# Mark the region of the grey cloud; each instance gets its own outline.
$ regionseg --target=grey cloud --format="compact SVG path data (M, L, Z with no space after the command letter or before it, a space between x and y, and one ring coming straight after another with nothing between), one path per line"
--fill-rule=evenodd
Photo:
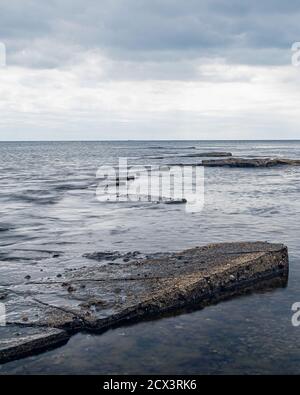
M117 61L145 64L147 70L154 69L153 76L161 73L156 69L160 66L147 66L147 62L163 63L168 66L170 62L178 63L195 59L211 57L225 58L227 62L258 64L283 64L290 61L289 50L292 42L299 40L299 26L300 6L299 1L290 0L286 2L274 0L240 2L236 0L126 0L53 0L47 1L35 0L11 1L0 4L0 40L8 43L8 56L12 63L44 68L62 66L76 60L78 53L93 50L100 50L108 57ZM193 67L189 65L185 70L192 77L194 72ZM161 66L163 75L165 66ZM177 67L180 79L180 68ZM133 67L139 68L138 64Z

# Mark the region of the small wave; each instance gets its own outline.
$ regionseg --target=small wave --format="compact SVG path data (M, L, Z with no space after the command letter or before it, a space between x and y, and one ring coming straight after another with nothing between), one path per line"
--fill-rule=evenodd
M82 183L78 184L74 183L75 184L62 184L53 186L53 190L58 191L79 190L81 190L88 189L91 184L89 183Z
M61 200L61 196L57 195L58 196L38 196L22 194L12 194L11 196L10 194L10 199L14 199L14 200L23 202L28 203L34 203L42 205L47 205L56 204L57 202Z
M259 215L263 216L268 215L275 215L280 213L277 208L273 206L274 207L253 208L255 207L250 208L249 210L252 215Z
M11 230L11 228L7 227L1 227L0 225L0 232L5 232Z
M4 223L0 223L0 232L5 232L13 230L16 227L11 224L3 222Z

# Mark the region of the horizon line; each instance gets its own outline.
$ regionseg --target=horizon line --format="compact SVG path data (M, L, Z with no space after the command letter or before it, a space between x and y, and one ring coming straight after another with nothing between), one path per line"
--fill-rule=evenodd
M300 139L290 138L292 139L111 139L93 140L95 139L87 140L81 139L59 140L55 139L51 140L41 140L35 139L21 140L15 139L17 140L0 140L0 143L9 143L22 142L26 143L35 142L151 142L155 141L159 142L161 141L170 142L179 141L177 142L191 141L204 142L208 142L241 141L249 142L254 141L263 141L261 142L268 141L300 141Z

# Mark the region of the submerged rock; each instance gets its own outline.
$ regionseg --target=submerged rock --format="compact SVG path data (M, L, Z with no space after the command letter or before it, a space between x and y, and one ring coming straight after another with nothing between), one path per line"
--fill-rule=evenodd
M228 152L196 152L198 153L193 153L181 155L171 155L155 156L151 156L147 158L150 159L164 159L177 157L180 158L197 158L214 157L218 158L219 157L232 157L232 153Z
M111 262L122 258L124 261L124 259L128 259L128 261L138 257L138 256L142 256L140 252L139 251L135 251L126 253L122 253L118 251L113 251L111 252L97 252L84 254L83 257L87 258L88 259L95 260L99 262L106 261L111 261Z
M295 159L273 158L237 158L233 157L229 158L220 160L219 159L215 160L203 160L201 165L208 167L220 167L218 166L227 167L256 167L270 167L287 165L294 166L300 166L300 160Z
M179 156L181 157L216 157L232 157L232 153L228 152L202 152L200 153L196 153L184 155Z
M187 202L188 201L184 198L180 199L174 199L166 200L162 203L170 205L175 204L173 205L180 204L186 204Z
M7 358L7 344L9 344L9 356L17 358L24 355L24 350L33 352L41 350L67 337L71 333L80 330L106 330L117 325L160 316L166 313L175 313L186 308L201 308L209 304L214 303L260 286L266 286L266 282L276 281L276 286L286 284L288 275L288 256L287 249L283 244L253 243L225 243L193 248L177 253L140 257L138 253L133 261L114 265L94 265L67 272L63 281L59 281L54 273L52 278L47 277L8 286L3 289L8 295L5 305L7 325L5 339L0 342L0 362ZM29 334L16 338L15 327L20 327L20 331L27 329ZM102 253L92 259L103 258ZM37 333L30 335L34 327Z

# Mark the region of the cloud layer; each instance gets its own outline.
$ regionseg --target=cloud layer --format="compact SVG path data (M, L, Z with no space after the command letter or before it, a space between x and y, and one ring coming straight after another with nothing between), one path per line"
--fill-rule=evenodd
M299 24L300 2L292 0L285 2L274 0L243 2L235 0L100 0L54 0L50 1L26 0L11 0L0 4L0 39L7 47L7 68L0 68L0 139L131 139L180 138L184 139L245 138L298 138L300 122L298 114L300 69L291 66L291 44L300 40Z

